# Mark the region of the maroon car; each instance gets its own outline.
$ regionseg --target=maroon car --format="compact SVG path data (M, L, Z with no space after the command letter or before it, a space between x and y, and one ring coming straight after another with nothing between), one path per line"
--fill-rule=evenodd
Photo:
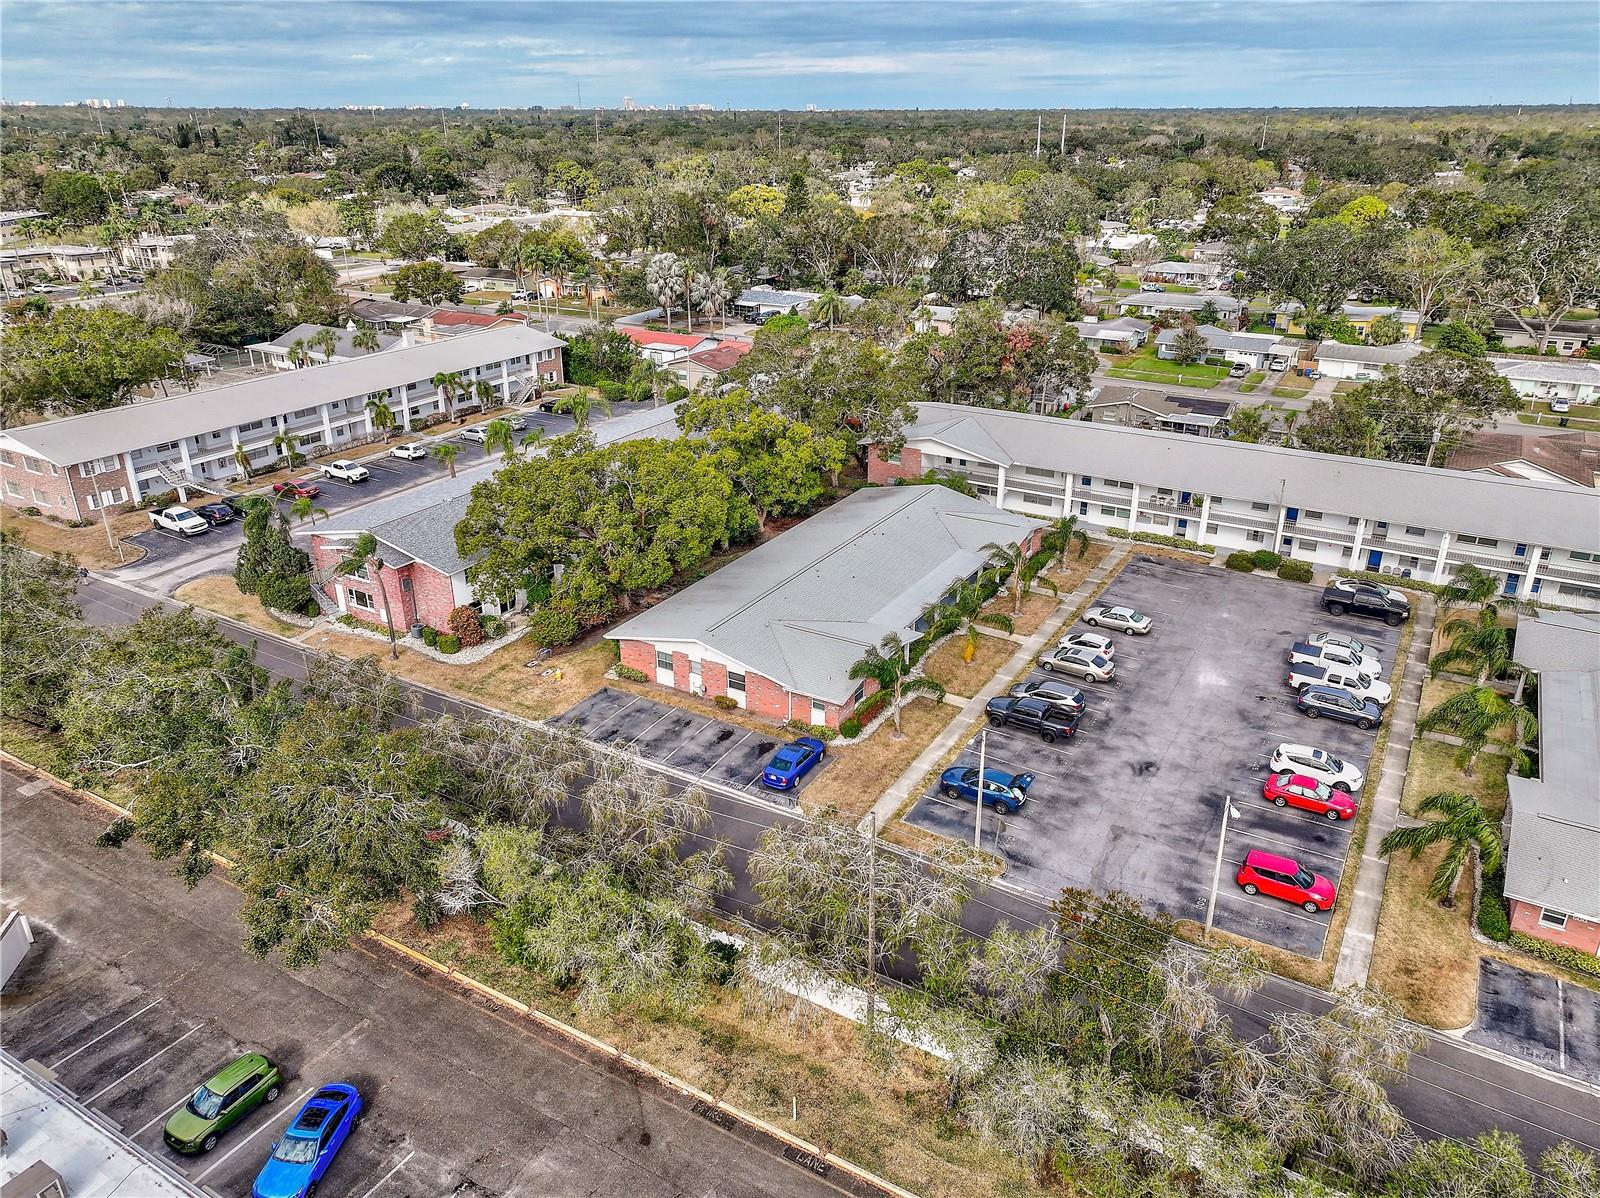
M301 480L289 480L289 481L274 483L271 488L275 494L280 496L294 499L305 498L314 498L320 496L320 489L318 485Z

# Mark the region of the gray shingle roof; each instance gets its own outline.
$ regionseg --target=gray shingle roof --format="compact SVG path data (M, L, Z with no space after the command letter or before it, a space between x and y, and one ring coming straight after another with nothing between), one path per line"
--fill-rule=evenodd
M1539 382L1567 382L1600 385L1600 363L1582 361L1533 359L1521 360L1496 360L1495 368L1503 377L1516 380Z
M892 631L908 637L923 610L946 594L953 582L978 570L989 556L982 546L991 542L1018 543L1043 521L1011 514L941 486L865 488L611 631L612 639L698 643L721 657L776 681L793 692L833 702L844 702L857 686L847 673L868 647Z
M6 435L40 457L63 466L290 413L340 399L367 394L431 378L435 373L460 371L508 358L564 346L556 337L522 326L511 326L293 371L280 371L266 377L7 430Z
M1402 342L1387 346L1353 345L1325 339L1319 345L1315 354L1319 360L1346 361L1364 364L1393 365L1404 364L1422 352L1424 348L1420 343Z
M786 308L802 305L818 298L819 293L803 291L781 290L764 287L754 287L746 290L739 295L735 303L740 306L761 305Z
M934 440L968 456L1008 466L1028 464L1275 504L1286 495L1289 502L1337 512L1547 546L1600 552L1600 522L1593 492L1568 485L1364 459L1021 413L934 403L918 403L918 420L907 432L908 441ZM967 429L982 430L981 444Z
M1535 616L1519 616L1516 627L1514 656L1517 662L1536 672L1600 670L1600 614L1542 610Z
M290 350L296 341L306 341L308 349L320 357L321 349L310 344L313 338L325 331L332 331L338 340L335 356L348 358L364 356L373 352L382 352L399 344L400 338L392 334L378 333L379 349L374 351L358 348L352 343L357 330L352 329L306 323L302 323L269 342L258 343L248 348L261 350L270 347L285 350Z
M1294 345L1269 334L1256 334L1226 330L1210 325L1199 325L1196 330L1204 337L1208 346L1214 350L1231 350L1252 353L1268 353L1276 351L1287 354L1293 351ZM1156 345L1165 346L1173 344L1184 331L1177 328L1170 328L1162 331L1156 338Z
M1219 312L1225 314L1237 314L1243 306L1239 299L1224 293L1180 293L1156 292L1129 295L1116 301L1119 308L1126 310L1134 308L1156 311L1198 311L1209 302L1215 304Z

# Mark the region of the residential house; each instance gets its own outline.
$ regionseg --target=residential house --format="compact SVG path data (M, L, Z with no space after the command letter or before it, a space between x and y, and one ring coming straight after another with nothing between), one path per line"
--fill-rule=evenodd
M1220 240L1196 242L1191 248L1191 257L1196 262L1228 263L1232 256L1232 252L1227 242Z
M920 403L902 449L888 456L870 448L868 476L874 483L920 477L929 469L950 470L969 480L980 495L1004 508L1049 517L1075 514L1086 528L1164 533L1213 544L1221 551L1271 549L1326 570L1353 567L1444 583L1458 564L1471 563L1497 577L1504 593L1574 608L1600 610L1600 528L1593 491L1568 484L1315 453L1276 446L956 405Z
M1107 321L1088 319L1070 322L1080 337L1094 348L1103 352L1118 353L1130 352L1144 344L1152 327L1150 323L1130 316L1125 316Z
M1224 329L1211 325L1198 325L1196 331L1205 339L1207 347L1206 360L1243 364L1254 370L1285 370L1297 353L1299 346L1269 334L1253 334ZM1176 345L1184 330L1175 327L1164 330L1156 336L1157 356L1165 360L1176 360Z
M1318 345L1315 352L1317 369L1327 377L1343 380L1368 381L1381 377L1385 368L1402 366L1425 350L1420 343L1412 341L1402 342L1384 346L1352 345L1326 339Z
M1150 293L1136 293L1117 299L1115 303L1120 312L1148 318L1163 314L1184 315L1196 315L1209 304L1214 305L1221 326L1240 328L1246 305L1241 300L1222 292L1168 293Z
M1226 272L1219 262L1167 260L1153 263L1143 269L1140 277L1145 281L1211 288L1215 288L1226 279Z
M1600 487L1600 433L1583 431L1552 434L1481 432L1451 453L1445 464L1452 469L1476 471L1511 477L1570 483L1587 488Z
M739 362L753 347L751 342L735 339L727 339L721 341L711 348L692 353L681 362L679 372L684 384L692 390L698 388L704 382L714 383Z
M948 335L952 332L959 309L954 306L923 303L912 311L912 328L914 332L920 334L932 331L941 335Z
M0 211L0 244L8 242L21 224L44 219L49 215L41 210L25 209Z
M484 291L500 291L511 292L517 289L518 285L516 273L508 269L477 266L451 267L452 271L462 282L463 290L470 293Z
M837 727L875 687L849 677L850 667L891 632L909 642L926 627L925 611L946 596L957 581L976 576L989 560L991 543L1020 544L1036 550L1043 521L999 511L984 502L937 485L871 488L858 491L608 632L619 644L622 662L664 686L709 697L728 696L740 707L771 719Z
M1255 198L1285 215L1292 215L1303 211L1310 206L1311 200L1296 189L1279 186L1256 193Z
M134 242L121 246L121 257L123 265L132 271L147 272L170 267L184 247L193 242L195 238L193 234L162 235L146 234L139 236Z
M748 319L801 313L821 294L816 292L778 289L767 287L752 287L742 292L733 303L732 307L740 315Z
M1097 388L1084 403L1084 418L1101 423L1185 433L1200 436L1226 436L1228 419L1235 405L1233 400L1222 398L1204 398L1162 393L1143 388L1108 385Z
M358 330L302 323L270 341L252 344L246 347L252 364L284 370L296 369L297 365L292 357L295 344L300 343L309 358L308 365L325 363L329 361L344 361L391 349L403 344L400 337L390 333L377 333L378 350L360 349L353 343ZM321 346L313 344L313 339L325 333L332 333L338 342L330 357Z
M1514 769L1508 774L1509 818L1504 884L1512 930L1590 954L1600 954L1600 787L1595 784L1600 775L1600 619L1575 613L1549 611L1517 619L1515 659L1537 676L1537 768L1533 777L1523 777Z
M633 325L618 325L615 329L633 341L642 356L659 367L670 368L697 352L713 348L717 345L717 340L706 334L664 332Z
M255 468L267 467L282 457L281 436L291 435L308 456L347 450L378 437L368 402L379 395L405 431L434 422L447 412L447 399L432 381L437 374L457 374L467 383L487 382L505 404L515 402L541 385L559 384L563 377L562 341L520 324L389 351L0 431L0 483L6 505L39 507L67 520L86 519L103 506L120 506L172 488L211 490L242 475L241 456Z
M1418 311L1391 306L1346 303L1341 306L1341 312L1345 319L1365 336L1370 337L1371 324L1381 317L1391 317L1398 321L1404 338L1415 340L1420 336L1421 319ZM1305 336L1304 307L1297 301L1289 301L1279 305L1267 314L1267 323L1280 331L1297 336Z
M1580 350L1588 351L1592 347L1600 346L1600 319L1562 319L1554 324L1546 345L1564 356L1569 356ZM1494 319L1493 336L1504 346L1510 348L1538 348L1538 339L1531 335L1511 316L1501 316Z
M1582 404L1600 404L1600 362L1532 357L1499 359L1495 360L1495 368L1508 382L1519 397L1536 401L1565 400Z

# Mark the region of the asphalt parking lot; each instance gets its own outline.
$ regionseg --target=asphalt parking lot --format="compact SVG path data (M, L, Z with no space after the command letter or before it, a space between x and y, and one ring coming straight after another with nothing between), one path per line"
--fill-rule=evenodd
M1110 685L1063 679L1085 691L1088 706L1076 736L1050 747L1021 729L989 729L987 767L1037 775L1025 807L1010 819L985 811L985 844L1005 856L1009 881L1050 898L1066 887L1122 891L1178 918L1204 919L1224 798L1231 795L1241 818L1231 822L1215 916L1219 928L1315 957L1322 949L1332 913L1312 915L1283 901L1243 894L1232 880L1249 847L1280 853L1339 884L1352 826L1292 808L1277 809L1261 798L1266 760L1280 741L1320 745L1365 769L1376 734L1325 719L1312 721L1298 713L1284 682L1284 654L1291 640L1319 630L1350 632L1373 647L1387 669L1392 669L1397 631L1372 620L1334 619L1321 610L1312 587L1150 556L1131 558L1097 602L1130 605L1153 616L1156 630L1144 637L1115 636L1117 677ZM971 804L951 802L930 789L908 815L910 823L970 841L975 820ZM979 747L974 737L956 764L976 765Z
M625 747L638 754L716 783L778 802L788 802L830 766L828 757L811 769L791 792L772 791L759 782L762 769L778 747L792 739L778 728L762 734L722 721L606 686L558 717L559 721L575 724L597 743Z
M1547 974L1530 972L1494 959L1481 960L1476 1022L1466 1034L1468 1040L1594 1084L1600 1084L1600 993Z

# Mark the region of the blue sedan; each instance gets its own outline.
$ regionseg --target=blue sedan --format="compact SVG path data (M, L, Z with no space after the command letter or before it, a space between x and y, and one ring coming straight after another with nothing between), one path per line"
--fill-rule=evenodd
M1013 774L988 768L984 773L984 802L1003 814L1009 815L1018 810L1026 800L1026 792L1036 777L1030 773ZM954 766L944 771L941 776L940 790L947 798L976 801L978 769L971 766Z
M822 761L826 754L826 746L822 741L811 737L801 737L781 747L763 770L761 780L765 786L772 789L785 790L794 788L805 774Z
M279 1140L274 1143L271 1154L256 1179L251 1192L253 1198L304 1198L313 1192L358 1121L364 1103L355 1087L342 1083L334 1083L321 1088L304 1104Z

